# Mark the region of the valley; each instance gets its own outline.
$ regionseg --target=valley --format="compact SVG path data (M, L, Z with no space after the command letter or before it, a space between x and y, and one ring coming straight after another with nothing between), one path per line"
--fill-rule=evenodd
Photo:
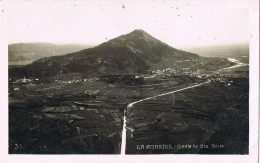
M202 57L196 54L177 50L163 43L141 30L136 30L129 34L120 36L96 47L83 50L65 55L42 58L24 66L9 66L9 154L185 154L189 153L206 154L248 154L249 110L248 102L249 96L248 61L243 57L237 57L236 60L224 57ZM199 148L188 148L194 145ZM164 144L165 149L161 150Z

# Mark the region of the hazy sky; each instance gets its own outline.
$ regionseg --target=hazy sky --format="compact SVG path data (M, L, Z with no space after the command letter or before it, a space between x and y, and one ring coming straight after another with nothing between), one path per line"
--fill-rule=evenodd
M162 41L174 47L179 48L190 46L200 46L220 44L239 43L244 43L248 41L248 30L249 12L248 8L250 0L160 0L131 0L126 1L114 0L104 0L80 1L76 0L64 1L39 1L25 1L19 2L17 1L5 2L4 7L8 14L8 43L27 42L44 42L67 43L79 43L98 44L118 36L132 31L135 29L142 29Z

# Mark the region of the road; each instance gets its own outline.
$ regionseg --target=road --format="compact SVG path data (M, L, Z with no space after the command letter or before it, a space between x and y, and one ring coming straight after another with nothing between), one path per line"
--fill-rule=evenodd
M183 88L173 91L165 93L150 97L133 102L127 105L127 107L124 111L124 118L123 127L122 136L121 151L121 155L125 155L126 143L126 110L132 108L135 104L148 100L158 97L159 97L171 94L185 90L201 86L202 85L206 84L210 82L210 80L207 81L199 84L197 84ZM232 58L228 58L229 61L232 62L236 63L237 64L226 68L219 69L219 70L217 71L222 70L230 69L247 65L247 64L239 62L238 60Z
M210 80L207 81L199 84L197 84L190 86L180 89L165 93L150 97L136 101L131 103L127 105L127 109L124 110L124 119L122 135L121 151L121 155L125 155L126 143L126 110L132 108L133 106L134 105L141 102L152 99L154 98L163 96L171 94L185 90L201 86L202 85L206 84L210 82Z

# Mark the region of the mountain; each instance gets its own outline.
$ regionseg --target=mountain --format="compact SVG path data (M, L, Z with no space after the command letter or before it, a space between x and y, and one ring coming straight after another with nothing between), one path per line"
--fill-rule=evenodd
M80 73L95 75L104 74L120 74L141 73L153 70L169 68L179 68L185 66L192 66L191 63L185 62L183 61L203 61L203 66L207 65L210 66L221 63L227 64L223 59L214 61L203 58L196 54L178 50L158 40L142 30L135 30L128 34L112 39L93 48L86 49L76 52L61 56L53 56L39 59L28 65L20 67L9 68L9 74L13 76L51 76L59 74Z
M89 46L85 45L79 45L73 44L61 45L49 43L18 43L16 44L12 44L8 45L8 58L9 64L11 64L17 62L33 61L44 57L54 56L58 55L62 55L78 51L84 49L89 48Z
M240 44L222 45L210 46L198 47L188 48L184 50L187 50L196 53L197 53L203 56L217 56L234 57L249 56L249 44L244 43L243 45L242 43Z

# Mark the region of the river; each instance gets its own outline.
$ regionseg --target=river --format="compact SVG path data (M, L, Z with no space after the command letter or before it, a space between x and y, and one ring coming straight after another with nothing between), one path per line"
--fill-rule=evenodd
M230 62L237 63L235 65L225 68L221 69L224 70L231 69L244 66L247 66L248 64L240 62L239 60L232 58L227 58Z

